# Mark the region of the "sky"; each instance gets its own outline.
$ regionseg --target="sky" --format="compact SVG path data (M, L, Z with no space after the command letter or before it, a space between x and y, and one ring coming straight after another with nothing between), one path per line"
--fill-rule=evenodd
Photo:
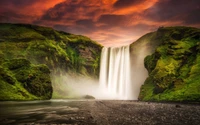
M149 32L155 31L161 26L190 26L200 28L200 0L0 0L0 23L26 23L44 26L51 27L55 29L75 34L87 36L105 46L116 46L125 45L129 44L133 42L143 35Z

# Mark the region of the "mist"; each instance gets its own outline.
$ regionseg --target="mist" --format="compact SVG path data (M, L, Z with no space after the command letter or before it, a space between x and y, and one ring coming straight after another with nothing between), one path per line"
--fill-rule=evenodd
M125 96L120 96L120 94L112 91L106 86L102 86L100 83L98 78L94 79L96 78L89 77L89 75L84 75L71 73L67 73L63 72L59 75L52 74L53 88L53 97L51 98L58 99L64 99L62 98L69 99L82 99L87 95L93 96L95 99L110 100L138 100L138 98L140 90L142 83L143 85L145 80L148 76L148 72L144 66L144 58L151 53L145 45L142 46L141 49L131 49L130 52L130 76L129 74L130 80L130 84L126 90L124 91L127 92L127 90L130 98L125 98ZM118 73L123 76L124 73ZM116 81L117 79L113 80ZM127 80L127 78L124 79ZM116 91L118 91L117 88Z
M132 85L131 83L132 87L131 85L132 91L132 95L133 95L135 100L137 100L139 95L141 86L143 85L145 81L148 76L148 72L144 66L144 58L151 53L147 46L143 45L145 46L139 47L140 49L135 50L134 54L132 53L130 58L131 60L131 77ZM134 51L133 49L132 51Z
M113 95L113 94L108 92L106 88L100 86L99 84L99 80L86 76L80 75L80 74L62 73L64 75L58 75L52 74L53 88L53 99L60 99L64 98L69 99L82 99L85 97L83 96L89 95L95 97L95 99L106 99L104 100L111 99L117 99L117 95ZM57 95L60 94L60 96Z

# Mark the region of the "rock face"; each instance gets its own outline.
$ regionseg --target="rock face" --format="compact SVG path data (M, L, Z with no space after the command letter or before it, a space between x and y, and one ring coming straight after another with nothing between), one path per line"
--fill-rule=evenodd
M0 70L0 100L23 100L50 99L52 95L52 87L50 77L50 72L47 66L45 65L35 65L31 64L28 60L24 59L19 59L5 60L1 57Z
M141 85L144 84L145 79L148 77L148 73L145 67L144 66L144 58L149 55L150 55L154 52L155 52L156 47L162 43L162 42L159 37L157 33L158 32L151 32L143 36L136 41L134 42L130 45L130 49L131 71L131 79L133 86L131 89L133 90L133 96L134 94L135 98L138 98L140 91Z
M51 76L56 76L56 78L52 79L52 84L54 88L54 92L58 92L55 94L61 98L63 97L60 94L66 95L65 90L63 90L64 87L60 85L60 79L57 79L57 77L64 75L63 73L79 74L97 79L99 75L99 70L100 58L101 50L102 46L93 41L86 37L79 35L74 35L72 34L54 30L51 28L44 27L26 24L0 24L0 58L4 58L5 60L20 59L27 59L32 64L43 64L47 65L51 72ZM27 91L30 91L32 93L36 92L38 96L40 94L35 91L37 90L27 88ZM28 84L24 87L32 86L34 89L34 84Z
M18 58L24 58L29 59L31 63L38 64L46 64L50 69L52 71L59 74L62 68L63 71L71 71L77 73L88 75L95 77L98 77L99 73L99 63L101 50L102 46L93 41L86 37L79 35L74 35L72 34L54 30L50 28L26 24L0 24L0 56L5 56L3 57L7 59Z
M158 29L158 31L153 33L155 41L149 41L149 45L150 44L156 41L160 41L158 44L150 48L155 48L155 52L148 56L144 59L146 70L147 68L149 76L146 80L144 84L141 88L139 99L146 101L200 101L200 42L200 29L193 28L187 27L162 27Z

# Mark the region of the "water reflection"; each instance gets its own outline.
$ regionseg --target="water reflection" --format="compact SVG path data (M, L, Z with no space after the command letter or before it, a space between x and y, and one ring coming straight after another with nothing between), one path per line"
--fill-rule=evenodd
M81 119L77 119L79 118L80 109L79 111L79 101L86 101L84 100L75 100L77 101L69 100L47 100L43 101L6 101L0 102L0 123L3 124L21 124L28 123L26 124L41 123L74 123L81 122Z

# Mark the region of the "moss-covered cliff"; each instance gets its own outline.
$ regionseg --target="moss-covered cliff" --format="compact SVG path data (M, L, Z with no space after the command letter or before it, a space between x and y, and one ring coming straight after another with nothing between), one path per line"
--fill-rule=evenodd
M0 100L27 100L46 99L50 99L52 96L52 87L50 77L50 72L47 66L45 65L35 65L31 64L28 60L24 59L16 59L6 60L2 58L1 57L0 66Z
M156 47L162 43L161 39L160 41L160 36L156 33L158 32L151 32L146 34L130 45L130 49L131 71L131 80L133 85L132 89L134 93L135 98L138 98L140 91L141 85L144 84L145 79L148 77L148 73L145 67L144 66L144 58L149 55L150 55L154 52Z
M147 56L144 61L145 61L145 66L148 71L149 76L145 81L144 85L142 85L139 97L140 100L149 101L200 101L200 42L200 29L193 28L187 27L160 27L157 32L151 33L150 37L154 37L154 41L150 40L148 43L149 47L156 51L151 55ZM155 42L159 42L156 45Z
M100 59L100 55L102 46L93 41L86 37L79 35L75 35L67 33L61 31L57 31L51 28L32 25L26 24L0 24L0 57L7 60L18 59L25 59L29 60L33 64L45 64L50 68L51 74L58 77L64 75L63 73L79 74L90 77L94 78L98 78L99 73ZM60 82L59 78L53 79L54 93L58 90L62 93L62 87L59 82ZM66 95L66 93L63 94Z
M35 64L45 64L53 71L59 73L60 69L67 71L71 71L87 75L92 75L97 77L99 72L99 64L101 49L101 45L100 45L86 37L79 35L75 35L67 33L61 31L57 31L50 28L38 26L26 24L0 24L0 55L7 59L20 58L25 58L29 60Z

